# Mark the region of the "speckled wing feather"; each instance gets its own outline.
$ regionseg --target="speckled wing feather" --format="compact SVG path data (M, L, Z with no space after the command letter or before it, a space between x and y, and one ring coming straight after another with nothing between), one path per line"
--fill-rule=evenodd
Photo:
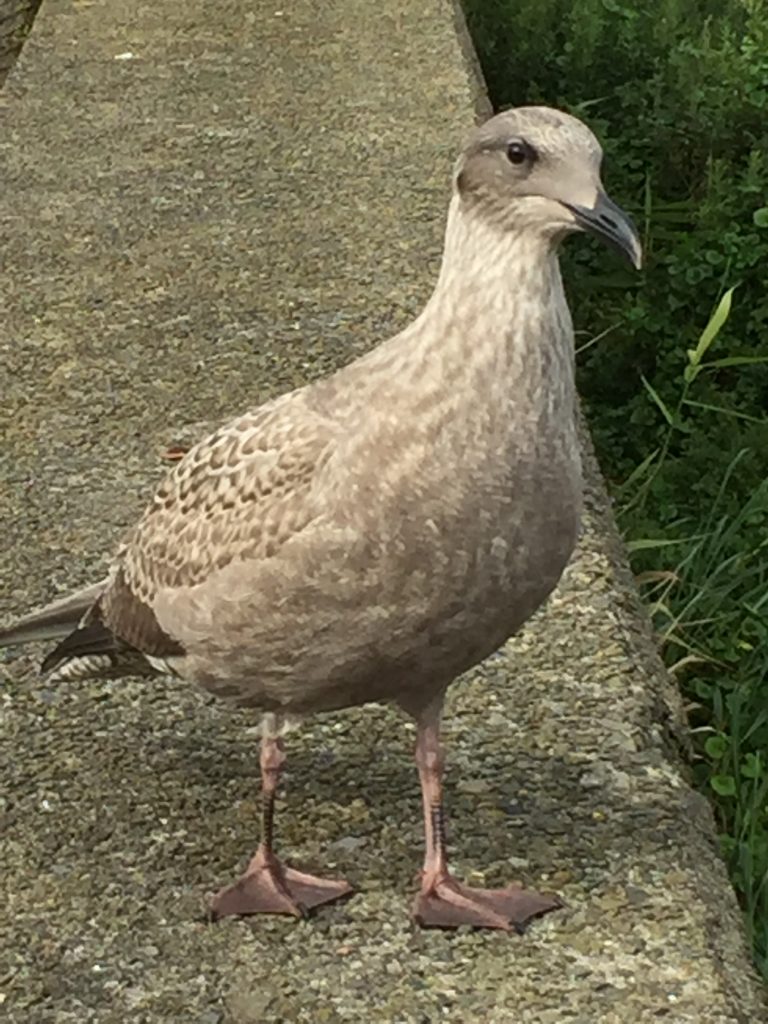
M111 582L93 612L117 637L148 655L162 658L183 653L183 648L159 626L152 607L159 589L190 587L203 583L210 574L237 560L271 559L287 539L302 531L317 513L309 498L313 480L333 448L334 424L307 408L300 392L294 392L231 422L195 446L165 479L143 517L119 553Z

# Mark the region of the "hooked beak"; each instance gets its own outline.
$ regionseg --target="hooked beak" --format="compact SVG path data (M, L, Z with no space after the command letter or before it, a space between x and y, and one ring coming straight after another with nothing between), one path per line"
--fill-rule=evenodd
M601 189L592 208L562 201L564 205L571 211L580 227L605 241L628 258L634 267L639 270L642 264L642 247L636 230L628 214L612 201Z

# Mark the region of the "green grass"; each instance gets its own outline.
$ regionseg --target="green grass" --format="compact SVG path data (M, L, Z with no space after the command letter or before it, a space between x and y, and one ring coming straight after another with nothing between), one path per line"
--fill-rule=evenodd
M686 699L695 752L692 771L696 782L713 800L724 857L744 912L758 967L768 981L768 287L768 17L764 0L649 0L641 5L615 0L464 0L469 23L495 106L543 102L570 110L592 125L604 143L606 183L611 194L633 212L643 232L647 263L637 276L594 247L568 246L563 263L580 337L594 336L579 353L579 385L637 578L649 605L663 655Z
M768 478L764 480L735 512L728 498L749 450L737 451L721 480L714 500L700 509L699 514L665 522L663 532L644 533L653 522L654 486L662 483L675 431L696 429L685 417L686 409L698 410L694 385L700 374L716 370L723 359L705 359L725 321L732 295L725 293L696 348L689 350L681 371L679 397L674 407L667 406L651 388L649 398L667 425L662 443L616 491L618 514L638 580L649 606L665 661L689 698L688 712L695 744L694 778L714 800L722 850L743 908L758 967L768 980L768 661Z
M697 752L693 773L698 784L711 795L715 803L722 850L743 907L758 966L768 980L768 757L768 703L765 690L768 677L768 551L765 533L753 531L753 524L764 519L768 506L768 483L753 494L737 514L720 514L717 502L712 506L704 523L679 523L678 531L697 530L680 542L681 557L660 570L658 558L635 559L655 566L638 575L650 605L666 662L690 700L688 710ZM734 460L733 473L738 472L738 460Z

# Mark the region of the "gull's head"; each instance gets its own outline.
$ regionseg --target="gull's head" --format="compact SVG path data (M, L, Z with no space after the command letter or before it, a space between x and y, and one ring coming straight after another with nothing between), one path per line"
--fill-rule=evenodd
M599 178L603 151L593 133L579 120L563 112L545 107L519 107L496 115L472 132L456 165L455 188L462 208L474 211L503 230L535 232L557 242L567 233L580 230L589 232L621 251L637 269L641 266L642 250L637 232L629 216L608 197Z

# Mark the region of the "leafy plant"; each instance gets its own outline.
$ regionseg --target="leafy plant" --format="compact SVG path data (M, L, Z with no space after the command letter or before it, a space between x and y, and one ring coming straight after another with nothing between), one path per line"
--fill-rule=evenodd
M643 5L615 0L465 0L468 19L495 106L545 102L583 116L605 143L607 187L635 214L645 242L646 262L642 277L622 268L595 248L570 246L563 267L576 299L576 330L594 337L581 347L579 381L603 467L616 499L632 562L649 603L665 659L688 696L696 751L695 778L716 804L723 851L745 911L758 963L768 979L768 460L768 77L768 21L764 0L649 0ZM715 312L702 330L705 309Z

